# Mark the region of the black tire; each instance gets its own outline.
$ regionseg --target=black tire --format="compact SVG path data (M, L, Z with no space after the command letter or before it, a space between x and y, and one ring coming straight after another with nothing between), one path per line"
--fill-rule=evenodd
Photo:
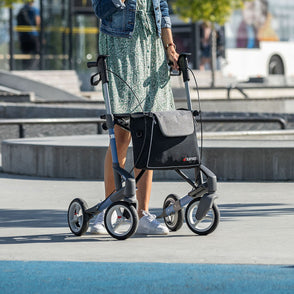
M87 204L84 200L79 198L75 198L70 204L68 209L67 218L69 227L72 233L78 236L80 236L84 234L87 230L89 225L89 221L90 219L86 211L88 209L88 205Z
M175 231L179 230L182 226L183 225L184 217L183 209L182 209L168 216L164 217L164 221L166 225L170 231ZM180 197L174 194L171 194L166 197L166 198L163 205L163 209L164 209L171 205L176 204L174 203L180 199Z
M109 206L105 214L104 222L107 232L113 237L119 240L124 240L132 236L136 232L138 225L138 215L136 210L133 205L123 201L119 201L114 203Z
M186 209L185 215L185 219L188 226L193 232L199 235L207 235L211 233L215 230L219 223L220 218L220 214L218 206L214 203L213 202L212 208L211 208L203 219L199 221L196 220L196 214L199 204L201 198L199 197L190 202Z

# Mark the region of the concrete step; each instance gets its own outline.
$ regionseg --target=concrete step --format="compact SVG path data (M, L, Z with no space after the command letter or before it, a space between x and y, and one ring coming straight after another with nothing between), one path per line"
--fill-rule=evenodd
M2 141L2 164L3 172L17 174L58 178L103 179L104 159L108 144L108 135L91 135L87 136L75 136L17 139ZM293 134L285 140L265 139L255 137L252 141L245 136L243 139L230 137L215 139L205 139L203 151L203 163L216 174L219 180L276 181L283 181L294 180L294 143ZM154 176L154 180L175 180L180 178L173 170L166 170L164 171L155 171ZM130 146L128 152L127 170L132 169L132 147ZM193 169L187 170L189 176L193 175Z
M18 76L23 77L52 86L76 95L80 95L80 87L81 83L75 70L70 70L25 70L23 71L11 71L11 73Z
M18 72L18 74L13 73L1 70L0 71L0 75L1 85L5 87L13 89L17 91L28 93L33 92L35 96L35 100L40 101L79 101L81 102L86 100L86 99L77 94L72 93L67 90L72 88L69 86L66 90L59 88L54 84L52 85L36 79L31 79L33 77L23 76L24 73ZM35 74L38 75L40 71L36 71Z

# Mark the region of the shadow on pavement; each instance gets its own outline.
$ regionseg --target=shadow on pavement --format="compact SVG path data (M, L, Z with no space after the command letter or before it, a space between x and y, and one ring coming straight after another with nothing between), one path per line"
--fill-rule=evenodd
M9 228L17 227L38 228L56 228L67 227L67 211L57 210L34 210L0 209L0 227ZM279 203L256 203L242 204L238 203L236 204L226 204L218 205L221 213L221 221L229 221L236 220L241 217L269 217L283 215L294 215L294 207L286 207L287 204ZM153 208L149 210L153 214L159 215L163 210L160 208ZM163 222L163 219L159 219L160 222Z
M240 217L269 217L283 215L294 215L294 207L285 207L289 204L277 203L249 203L245 204L237 203L235 204L226 204L218 205L221 213L221 220L231 220L236 219Z
M78 243L99 242L107 242L111 241L122 242L119 240L117 240L109 235L94 235L87 233L80 237L74 235L70 233L63 233L59 234L34 235L0 237L0 244L4 245L11 244L15 245L19 244L48 243ZM135 239L143 239L150 238L154 239L163 238L181 238L194 237L192 238L198 237L202 237L191 233L193 235L178 235L180 234L172 235L173 234L167 235L135 235L130 238Z
M84 242L110 241L115 240L109 236L99 237L92 235L86 235L82 237L78 237L70 233L66 234L54 234L38 235L16 236L4 237L0 237L0 244L22 244L43 243L64 243L71 242L69 243Z
M58 210L26 210L0 209L0 227L28 227L32 228L51 227L64 227L67 223L67 212Z

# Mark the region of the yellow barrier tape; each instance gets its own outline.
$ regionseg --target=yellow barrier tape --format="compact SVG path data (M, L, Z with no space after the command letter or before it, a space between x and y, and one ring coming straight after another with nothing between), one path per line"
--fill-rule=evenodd
M91 34L95 34L99 33L99 29L95 27L90 27L80 28L74 27L73 29L73 33L78 33Z
M40 31L40 29L38 27L34 26L15 26L14 29L14 31L21 32L31 32Z
M72 31L75 34L97 34L99 33L99 29L96 27L74 27ZM36 31L40 32L40 28L35 26L15 26L14 29L14 31L19 32L36 32ZM53 32L66 33L66 34L70 33L70 29L67 27L48 27L43 30L46 32Z
M14 54L13 57L16 60L25 60L36 59L40 59L40 56L37 54ZM69 59L69 56L66 54L59 54L55 55L51 54L47 54L43 56L45 57L43 58L51 60L58 59L65 59L65 60ZM5 54L0 54L0 60L8 60L10 59L10 55L9 54L3 55Z

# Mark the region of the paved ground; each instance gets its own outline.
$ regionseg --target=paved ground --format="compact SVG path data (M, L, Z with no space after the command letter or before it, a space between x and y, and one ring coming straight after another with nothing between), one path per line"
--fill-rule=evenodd
M205 237L194 235L185 224L180 230L165 236L136 236L124 241L118 241L108 236L94 236L89 234L79 237L72 235L67 227L66 214L68 205L73 198L82 196L91 206L103 197L103 182L22 177L0 174L1 199L0 222L0 293L49 293L87 291L91 293L131 293L135 293L138 286L143 293L175 293L179 291L187 293L197 290L202 293L294 293L294 256L293 252L294 244L293 226L294 220L294 183L219 183L218 190L219 198L217 202L221 211L221 221L215 232ZM151 203L151 211L159 214L164 198L170 193L176 193L182 196L189 191L189 186L181 182L154 182Z
M66 214L67 208L71 200L76 197L82 197L91 205L103 198L103 183L98 181L81 181L24 177L0 174L1 201L0 210L0 293L74 293L78 292L99 293L206 293L294 293L294 238L293 234L294 212L294 183L219 183L218 190L219 198L217 202L221 212L221 221L215 233L205 237L194 235L185 224L178 232L171 233L167 236L136 236L124 241L118 241L108 236L95 236L88 234L78 238L72 235L67 227ZM37 126L26 127L26 137L91 134L96 132L96 125L77 125ZM181 182L154 182L151 203L151 211L159 214L164 198L170 193L176 193L182 196L189 191L189 186ZM204 131L214 131L279 130L279 124L218 124L204 124ZM0 131L0 140L18 137L18 126L1 126ZM287 128L294 128L294 124L290 123Z
M215 233L205 237L194 235L185 225L178 231L165 236L136 236L124 241L118 241L108 236L95 236L88 234L78 238L72 235L67 227L66 214L68 205L73 198L82 197L91 205L103 198L103 183L95 181L80 181L23 177L0 174L1 201L0 210L0 293L139 293L290 293L294 293L294 238L293 234L294 212L294 183L219 183L218 190L219 198L217 202L221 212L221 221ZM96 125L81 125L37 126L26 127L26 137L91 134L96 132ZM164 199L170 193L184 194L190 190L186 184L178 182L156 182L153 186L151 205L151 212L159 213ZM219 124L205 124L204 131L235 131L279 129L279 124ZM18 137L18 126L1 126L0 131L0 141ZM290 123L287 128L294 128L294 124Z

